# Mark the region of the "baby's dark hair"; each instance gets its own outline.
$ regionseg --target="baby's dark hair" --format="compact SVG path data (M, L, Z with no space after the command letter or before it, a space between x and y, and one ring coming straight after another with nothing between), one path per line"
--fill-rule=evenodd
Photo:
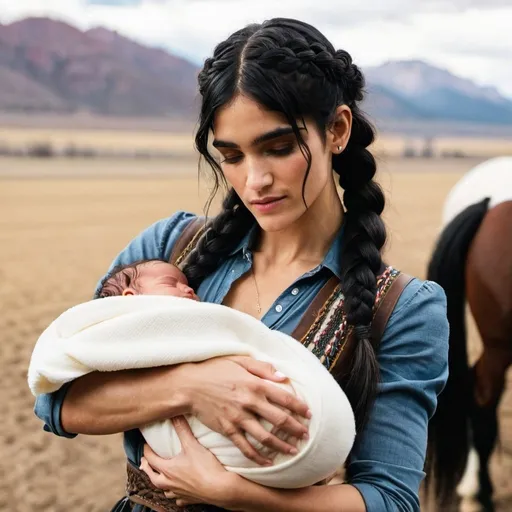
M94 299L103 298L122 295L123 291L128 287L132 288L136 291L140 291L138 284L138 279L140 275L140 266L152 262L166 262L165 260L155 259L142 259L129 264L121 264L112 268L102 280L99 287L94 296Z

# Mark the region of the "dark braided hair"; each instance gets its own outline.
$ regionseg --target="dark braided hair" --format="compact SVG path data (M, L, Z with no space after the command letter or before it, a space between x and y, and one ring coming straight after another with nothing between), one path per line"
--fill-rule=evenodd
M333 170L338 174L340 186L344 189L343 202L346 210L345 219L342 286L348 323L354 327L356 342L350 369L338 378L354 410L359 431L364 426L375 395L379 376L376 354L371 338L372 311L376 293L376 277L382 270L381 250L385 242L386 232L380 216L384 208L384 197L380 188L373 180L377 163L367 148L374 141L374 131L357 104L363 99L364 77L347 52L335 50L328 40L314 27L296 20L279 18L260 24L250 25L236 32L216 47L213 56L206 60L198 79L202 103L199 126L196 137L196 148L214 171L214 196L221 183L226 185L220 166L208 150L208 142L217 109L227 104L238 94L242 93L267 109L284 115L292 128L307 162L303 193L311 165L311 153L300 132L298 121L311 120L326 143L326 132L333 124L337 107L344 104L351 109L353 120L351 136L344 151L332 158ZM184 270L192 287L196 288L204 277L211 273L255 223L255 219L232 188L228 193L221 212L214 220L190 256Z

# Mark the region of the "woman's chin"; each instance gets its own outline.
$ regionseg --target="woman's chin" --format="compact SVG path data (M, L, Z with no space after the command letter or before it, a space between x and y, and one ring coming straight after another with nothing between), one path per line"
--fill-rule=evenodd
M296 218L288 213L287 214L281 213L280 214L270 215L258 215L256 218L259 225L262 230L269 233L282 231L287 228L295 222Z

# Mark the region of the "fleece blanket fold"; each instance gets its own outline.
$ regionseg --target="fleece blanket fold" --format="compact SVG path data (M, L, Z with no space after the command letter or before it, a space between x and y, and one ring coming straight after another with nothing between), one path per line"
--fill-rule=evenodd
M311 485L330 476L343 464L351 449L355 438L355 422L353 412L346 396L329 372L309 350L290 336L270 329L253 317L225 306L169 296L133 296L104 298L80 304L64 312L42 333L33 350L28 373L29 387L34 395L56 391L64 384L93 371L107 372L202 361L218 356L245 355L270 363L289 378L285 383L277 384L304 400L313 412L311 420L301 419L309 425L309 439L299 441L297 454L275 454L273 466L262 467L247 459L228 438L211 430L193 416L186 416L192 431L201 444L211 451L227 469L259 484L279 488L298 488ZM173 457L179 453L181 446L171 420L141 426L141 432L148 443L161 457ZM261 418L263 427L269 431L273 426ZM248 437L256 448L261 448L256 440Z

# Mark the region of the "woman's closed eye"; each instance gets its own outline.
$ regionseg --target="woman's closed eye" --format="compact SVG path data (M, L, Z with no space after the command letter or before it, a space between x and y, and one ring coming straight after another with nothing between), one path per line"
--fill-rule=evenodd
M224 159L219 163L223 164L235 164L241 161L243 157L243 156L241 153L234 155L223 155Z
M288 156L293 152L295 148L295 144L291 143L288 143L277 146L263 149L263 154L271 156L280 157ZM233 154L225 155L223 160L221 160L221 164L234 164L238 163L242 161L244 155L242 153Z
M265 152L270 155L275 156L286 156L290 154L294 151L295 145L293 144L287 143L287 144L274 147L267 149Z

